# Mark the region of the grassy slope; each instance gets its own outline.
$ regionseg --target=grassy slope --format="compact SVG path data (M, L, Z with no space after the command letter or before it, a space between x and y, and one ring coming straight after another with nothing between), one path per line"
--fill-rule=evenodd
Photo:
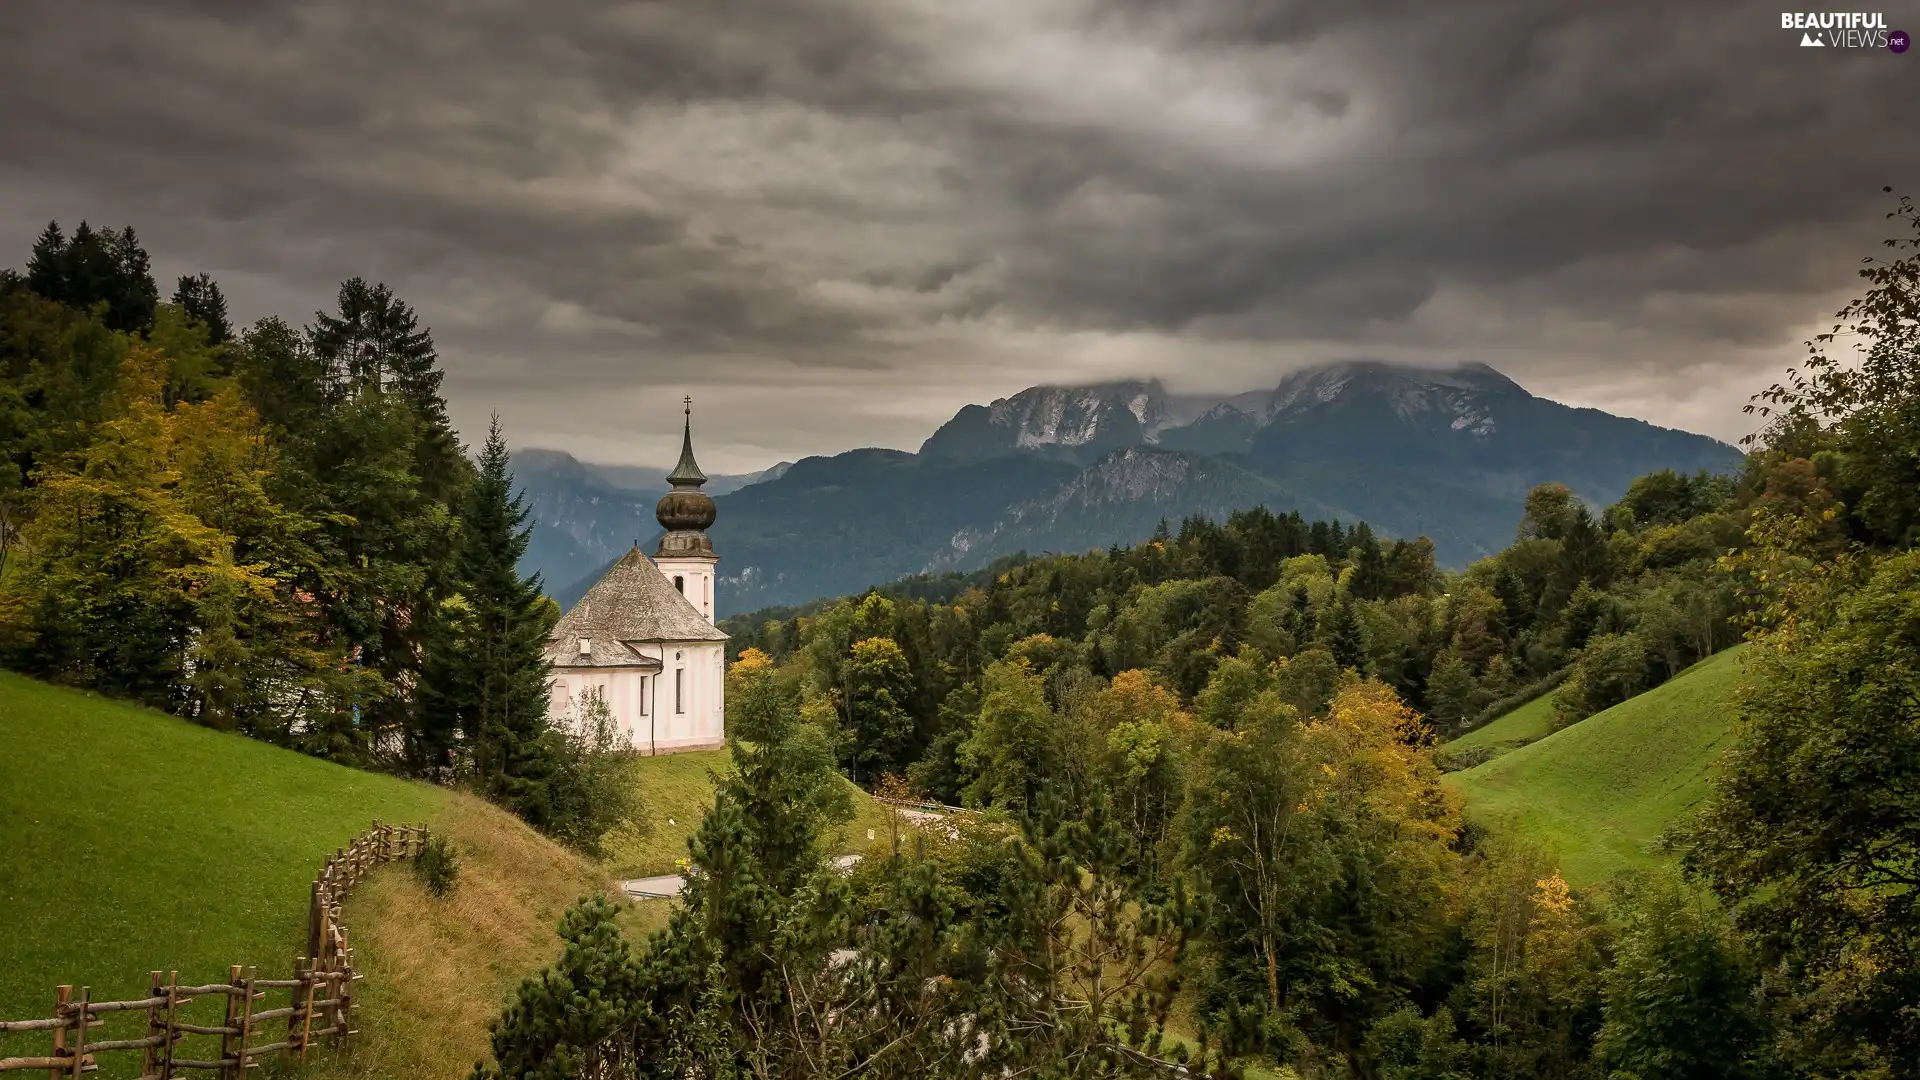
M0 672L0 948L0 1016L42 1015L57 983L91 984L95 998L143 996L149 969L180 969L183 980L212 981L237 961L283 976L304 937L308 886L324 858L375 820L417 822L437 817L449 802L446 791L347 768L103 699Z
M343 1080L463 1080L475 1061L488 1056L487 1026L523 977L553 962L562 946L555 931L562 912L580 896L606 888L607 876L598 865L545 839L516 818L479 799L456 795L436 828L459 852L460 872L454 892L444 899L433 898L401 867L382 868L353 894L345 911L360 969L367 974L359 1023L362 1037L344 1053L322 1060L318 1076ZM629 930L645 929L664 920L665 904L627 908Z
M644 801L645 830L616 836L609 843L608 869L618 878L674 873L676 860L687 855L687 841L714 799L713 774L730 769L730 751L719 749L639 758L637 765ZM869 830L884 836L888 810L849 782L855 816L842 830L837 851L865 851Z
M1474 768L1446 777L1464 796L1468 817L1488 825L1512 827L1559 851L1563 874L1575 885L1597 882L1624 868L1650 864L1658 858L1649 847L1668 825L1689 811L1704 797L1707 772L1726 742L1733 719L1732 696L1742 672L1738 648L1705 660L1664 684L1612 708Z
M443 901L427 897L403 866L382 867L351 896L344 912L359 966L367 975L357 1022L363 1036L347 1054L318 1054L318 1076L462 1078L486 1049L486 1025L519 979L550 962L560 949L554 926L568 903L607 884L603 869L533 832L518 819L474 797L339 766L115 702L0 672L0 1019L47 1016L57 983L89 984L95 999L141 997L149 969L179 969L184 982L222 981L231 962L252 964L265 976L284 976L304 942L307 889L322 859L375 819L428 822L459 851L462 867L455 895ZM0 1035L0 1055L44 1053L44 1034ZM629 909L624 921L635 930L661 922L665 907ZM102 1075L132 1075L138 1054L105 1056ZM132 1037L133 1029L118 1019L94 1037Z
M1460 737L1449 741L1446 745L1454 749L1465 749L1485 746L1503 752L1539 740L1551 733L1552 727L1554 693L1548 693L1527 703Z
M650 822L646 836L621 838L605 867L565 850L486 802L454 792L342 767L132 706L0 673L0 1019L47 1016L55 984L91 985L95 999L141 997L149 969L180 969L183 981L217 981L235 961L256 966L263 977L285 976L304 941L307 889L323 858L375 820L428 822L455 845L462 863L456 892L444 901L428 897L402 865L379 869L348 900L345 916L364 981L361 1037L346 1053L317 1055L315 1075L332 1078L461 1078L487 1050L486 1026L521 978L551 962L560 950L555 925L568 904L619 876L669 871L714 795L709 771L728 767L725 750L642 759L638 769ZM888 810L855 788L855 817L843 830L838 850L864 850L869 829L884 836ZM635 935L665 923L667 903L628 904L621 923ZM45 1035L0 1035L0 1056L43 1053ZM131 1075L138 1055L108 1055L102 1075ZM124 1023L94 1037L132 1037Z

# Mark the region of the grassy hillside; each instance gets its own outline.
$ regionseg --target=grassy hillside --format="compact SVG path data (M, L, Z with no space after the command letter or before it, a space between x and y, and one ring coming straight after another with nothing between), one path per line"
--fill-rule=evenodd
M1448 749L1463 750L1485 747L1500 753L1545 738L1552 730L1554 694L1548 693L1511 711L1468 733L1446 743Z
M609 842L608 869L618 879L676 872L674 863L687 854L687 840L713 802L715 787L712 777L731 768L730 751L720 749L639 758L637 766L644 801L645 828L614 836ZM849 781L855 816L843 829L837 851L862 851L867 847L869 829L877 836L885 833L888 809Z
M486 1049L486 1023L521 977L551 961L560 948L554 927L567 903L608 883L603 869L535 833L513 816L470 796L343 767L126 705L0 672L0 1019L48 1016L56 984L91 985L95 999L142 997L149 969L179 969L184 982L220 981L236 961L283 978L304 941L308 887L323 858L374 820L428 822L454 845L462 861L457 891L444 901L427 897L403 865L381 868L351 896L345 915L365 981L359 1041L349 1054L319 1056L318 1076L462 1078ZM0 1035L0 1055L45 1052L44 1034ZM106 1055L101 1075L132 1076L139 1055ZM628 924L643 929L665 915L660 907L631 909ZM129 1037L119 1020L104 1037Z
M327 1080L462 1080L488 1052L487 1025L522 978L552 962L561 948L555 929L562 912L579 896L606 888L607 876L598 865L544 838L516 818L479 799L455 795L435 827L458 850L461 868L455 891L444 899L432 898L403 867L387 867L362 884L348 902L345 914L361 970L367 975L358 1025L362 1036L342 1054L323 1059L316 1075ZM631 933L664 923L666 903L630 905L624 921Z
M264 976L284 977L304 943L307 889L323 858L376 820L429 823L456 848L462 864L455 894L441 901L427 896L403 865L380 869L351 896L345 914L361 970L367 974L358 1025L363 1035L347 1053L320 1055L316 1075L341 1078L462 1077L487 1050L486 1027L519 979L550 962L560 949L554 927L565 908L584 893L605 889L612 877L669 872L714 796L710 772L730 767L726 750L663 756L638 762L648 821L645 833L617 838L605 866L558 846L499 809L472 796L348 768L106 699L0 673L0 1019L47 1016L57 984L90 985L95 999L142 997L148 970L180 970L183 982L219 981L231 963L254 964ZM856 818L844 828L837 850L864 850L869 829L884 836L888 810L855 788ZM635 933L663 924L669 905L646 901L626 908L622 923ZM45 1035L0 1035L0 1056L43 1052ZM108 1055L102 1075L132 1075L138 1055Z
M143 996L150 969L180 969L183 980L212 981L238 962L283 975L304 938L309 884L324 858L378 818L399 823L437 820L450 803L447 791L343 767L136 708L0 672L0 971L0 1016L45 1015L56 983L90 984L95 998Z
M1468 818L1495 828L1514 828L1560 852L1563 876L1576 885L1600 881L1621 869L1655 862L1650 845L1668 825L1691 810L1704 797L1707 772L1725 744L1734 717L1731 699L1743 671L1737 647L1702 662L1661 686L1479 766L1446 777L1464 796ZM1509 730L1519 730L1527 721L1514 720Z

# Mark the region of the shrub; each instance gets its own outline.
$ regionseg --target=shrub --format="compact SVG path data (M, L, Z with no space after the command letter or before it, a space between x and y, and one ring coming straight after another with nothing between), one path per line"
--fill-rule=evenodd
M453 891L457 883L459 867L458 856L449 843L441 837L430 835L413 863L413 871L429 894L438 898L444 898Z
M1433 759L1436 766L1443 772L1454 772L1469 769L1492 759L1496 754L1496 748L1491 746L1478 746L1453 749L1444 746L1434 749Z
M635 753L629 741L619 731L603 695L596 689L588 693L579 727L550 730L546 736L557 743L554 771L547 781L547 817L542 830L563 843L595 857L602 855L604 838L617 828L638 826L642 820L641 794L634 773Z
M1626 700L1651 686L1645 643L1636 632L1623 634L1601 634L1589 641L1554 702L1556 729L1569 725Z

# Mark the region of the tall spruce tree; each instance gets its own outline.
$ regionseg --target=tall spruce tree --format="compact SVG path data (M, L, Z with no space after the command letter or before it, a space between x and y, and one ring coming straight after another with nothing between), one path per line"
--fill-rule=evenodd
M428 496L445 501L454 497L466 477L460 448L451 428L441 387L443 378L431 332L420 326L416 313L385 284L372 284L357 276L342 283L337 297L338 313L316 312L316 322L306 329L311 349L327 368L337 392L349 397L370 390L398 397L408 405L419 427L416 448L417 469Z
M219 345L232 338L232 330L223 293L208 273L196 275L182 275L178 281L171 301L182 308L189 317L206 328L208 344Z
M465 743L480 788L536 826L551 825L546 784L557 752L548 728L549 666L543 652L554 621L553 606L543 597L538 575L524 579L516 567L529 542L526 507L513 491L508 448L495 416L479 464L479 474L466 505L456 575L458 593L441 606L428 633L428 655L415 705L416 715L407 730L407 753L414 768L424 771L452 765L455 746Z
M409 307L385 288L354 278L341 285L338 314L319 312L306 333L310 358L325 370L326 398L336 403L326 423L312 431L313 469L323 500L353 520L330 531L347 570L329 590L328 603L343 636L360 646L359 664L376 675L385 690L361 709L355 725L362 743L383 751L394 734L409 742L408 730L420 715L406 692L423 680L422 667L438 605L455 592L460 546L453 533L474 472L447 421L433 341Z

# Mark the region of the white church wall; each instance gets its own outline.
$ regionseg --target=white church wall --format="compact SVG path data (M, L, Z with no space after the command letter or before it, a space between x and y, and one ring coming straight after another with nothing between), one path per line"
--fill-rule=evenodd
M550 700L550 716L555 722L576 726L583 720L583 701L590 690L597 689L604 695L618 728L639 751L663 752L724 746L724 642L701 642L642 646L642 651L661 660L660 673L621 668L555 667ZM676 684L681 697L676 708Z

